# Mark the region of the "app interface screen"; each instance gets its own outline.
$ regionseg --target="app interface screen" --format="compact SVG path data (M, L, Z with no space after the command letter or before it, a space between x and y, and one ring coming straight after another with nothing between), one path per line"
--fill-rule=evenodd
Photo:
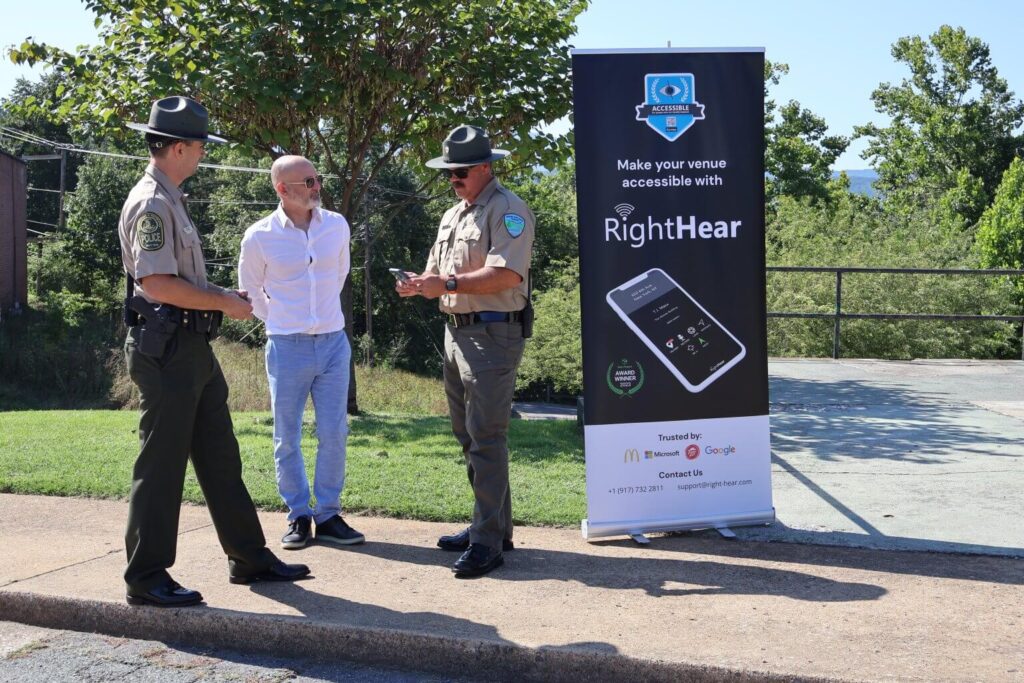
M611 297L634 323L691 384L699 385L742 351L741 347L685 293L662 275L654 273L625 289L615 290Z

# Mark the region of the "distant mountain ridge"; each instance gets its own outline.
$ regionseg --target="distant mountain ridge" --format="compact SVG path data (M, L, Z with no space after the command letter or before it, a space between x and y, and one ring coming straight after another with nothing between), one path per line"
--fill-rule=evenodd
M873 184L878 178L877 172L872 169L863 169L861 170L851 170L833 171L832 178L838 178L841 173L846 173L850 181L850 192L865 195L873 198L878 193L873 189Z

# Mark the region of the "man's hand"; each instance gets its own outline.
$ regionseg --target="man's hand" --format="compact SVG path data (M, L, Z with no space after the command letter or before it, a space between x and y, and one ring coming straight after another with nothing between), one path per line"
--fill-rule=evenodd
M246 320L252 318L252 306L247 299L244 291L233 292L231 291L225 291L223 298L223 303L221 309L225 315L233 319L240 320Z
M246 297L247 291L228 290L220 287L212 289L202 289L185 280L169 274L148 275L138 281L149 298L158 302L170 304L181 308L203 310L219 310L232 319L245 320L252 317L252 307Z
M445 292L445 280L437 275L425 273L421 275L412 275L407 282L400 282L396 284L396 291L398 291L399 295L405 297L418 295L430 299L435 299Z

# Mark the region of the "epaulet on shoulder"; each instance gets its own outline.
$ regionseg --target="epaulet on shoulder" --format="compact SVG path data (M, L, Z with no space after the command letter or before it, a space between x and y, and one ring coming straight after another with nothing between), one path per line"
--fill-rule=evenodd
M170 204L165 197L158 193L152 192L150 188L142 188L137 192L133 192L130 198L134 200L136 204L145 211L150 211L163 209L169 211L171 207Z
M512 198L516 196L507 188L503 186L499 186L496 190L496 194L500 195L505 203L505 208L502 210L506 212L512 210Z

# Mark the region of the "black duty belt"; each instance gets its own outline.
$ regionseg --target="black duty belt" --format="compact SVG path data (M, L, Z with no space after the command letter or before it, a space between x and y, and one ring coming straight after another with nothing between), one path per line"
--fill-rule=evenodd
M180 323L183 328L190 331L207 334L212 333L216 333L222 321L223 313L219 311L180 309L181 319Z
M459 328L478 323L507 322L522 322L522 311L505 312L489 311L482 311L480 312L448 314L448 322L454 327Z
M184 309L172 305L164 304L159 307L164 310L166 321L178 326L187 331L208 334L216 335L223 319L223 313L219 311ZM144 323L148 314L142 313L140 322Z

